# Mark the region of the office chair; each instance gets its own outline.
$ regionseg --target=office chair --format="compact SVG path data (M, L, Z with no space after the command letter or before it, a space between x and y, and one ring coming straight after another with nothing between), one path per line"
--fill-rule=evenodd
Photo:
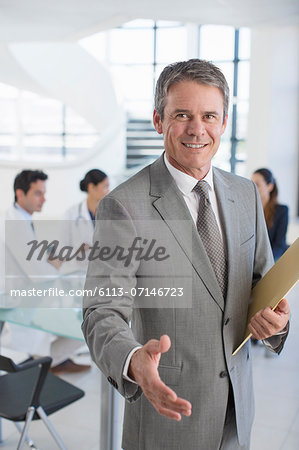
M8 372L0 377L0 417L10 420L15 422L21 434L20 439L18 443L17 450L22 450L25 440L32 448L36 448L31 440L27 436L29 426L32 420L42 420L52 435L58 446L61 450L66 450L66 447L47 416L74 402L84 396L84 391L65 381L49 372L52 358L48 357L44 357L37 359L30 359L17 365L9 358L0 355L0 371ZM25 421L23 429L16 423Z

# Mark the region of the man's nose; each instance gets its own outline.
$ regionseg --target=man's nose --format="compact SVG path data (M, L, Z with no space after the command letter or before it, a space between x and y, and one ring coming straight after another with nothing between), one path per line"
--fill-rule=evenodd
M204 135L206 131L204 122L203 122L201 118L197 117L194 117L188 124L188 128L187 133L190 135L195 135L197 136Z

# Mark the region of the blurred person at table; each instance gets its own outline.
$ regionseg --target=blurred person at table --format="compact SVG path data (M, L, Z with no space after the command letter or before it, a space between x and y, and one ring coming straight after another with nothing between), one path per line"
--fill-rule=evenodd
M86 197L80 202L70 207L63 216L63 220L61 228L61 246L71 246L75 251L84 245L85 252L85 256L82 260L74 259L63 264L61 268L61 273L70 272L78 270L85 271L87 270L88 257L87 256L88 248L92 246L92 240L94 231L96 210L99 202L109 191L109 179L106 173L98 169L92 169L87 172L79 184L80 190L87 193Z
M14 183L14 190L15 200L12 206L2 214L1 219L2 231L1 235L2 245L5 255L5 264L2 260L2 269L5 280L5 290L9 293L11 289L26 289L33 286L42 281L56 280L59 275L54 263L49 260L46 252L40 260L32 258L28 260L28 243L37 239L33 219L33 214L42 210L45 201L47 174L39 170L24 170L16 176ZM69 355L73 355L83 345L79 341L61 337L42 331L15 324L6 325L3 334L2 345L8 348L31 355L50 355L53 360L51 369L54 373L67 372L79 372L89 369L90 366L77 364L71 360ZM22 307L22 303L17 306Z
M261 199L272 250L275 261L279 259L288 247L286 243L286 238L288 223L288 206L284 205L278 203L278 188L274 177L271 171L266 168L260 168L254 172L251 179L257 186Z

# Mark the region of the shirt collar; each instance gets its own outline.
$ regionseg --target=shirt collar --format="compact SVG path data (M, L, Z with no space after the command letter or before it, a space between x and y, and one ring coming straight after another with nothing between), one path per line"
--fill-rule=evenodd
M165 152L164 154L164 161L167 168L174 179L178 187L183 194L188 195L190 194L195 186L199 181L195 178L177 169L169 163ZM214 191L213 175L212 164L207 174L203 179L207 182L210 190Z
M14 204L15 208L23 214L25 219L28 220L32 221L32 215L30 214L26 211L16 202Z

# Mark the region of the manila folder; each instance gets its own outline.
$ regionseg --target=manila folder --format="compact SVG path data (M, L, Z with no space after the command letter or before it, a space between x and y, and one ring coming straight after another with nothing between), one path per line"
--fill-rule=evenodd
M276 263L255 286L252 291L251 302L249 306L246 331L242 342L239 346L233 353L234 356L238 351L247 341L252 336L248 329L248 324L255 313L269 305L274 310L283 298L294 286L299 279L299 237L296 240L288 249Z

